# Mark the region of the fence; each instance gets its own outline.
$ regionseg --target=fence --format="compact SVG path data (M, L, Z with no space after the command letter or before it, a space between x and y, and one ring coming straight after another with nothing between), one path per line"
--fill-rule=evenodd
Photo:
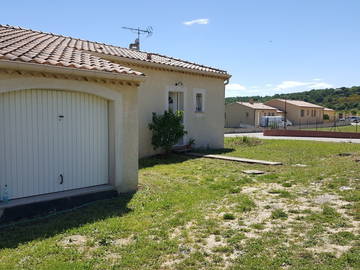
M339 132L349 132L360 133L360 123L352 122L349 120L340 121L338 120L339 121L325 122L317 122L313 123L307 122L300 122L294 125L289 125L287 126L274 124L267 126L269 127L264 127L264 129L276 129L299 130L309 130L316 131Z

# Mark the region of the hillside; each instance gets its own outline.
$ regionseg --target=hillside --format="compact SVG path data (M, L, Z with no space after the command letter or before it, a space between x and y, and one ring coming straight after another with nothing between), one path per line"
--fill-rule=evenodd
M225 103L232 103L238 101L248 102L251 99L258 102L265 102L272 99L279 98L283 98L297 100L301 100L320 105L340 111L347 110L360 110L360 86L354 86L350 88L343 87L334 89L335 88L325 89L319 89L301 92L286 94L278 94L271 96L259 96L237 97L230 97L225 99Z

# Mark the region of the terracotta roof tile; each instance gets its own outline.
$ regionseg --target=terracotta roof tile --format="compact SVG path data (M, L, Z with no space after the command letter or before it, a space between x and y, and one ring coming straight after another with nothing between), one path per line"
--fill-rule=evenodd
M123 74L143 76L145 74L120 65L90 54L90 53L84 50L80 50L70 45L72 39L34 31L21 29L13 27L0 25L0 59L25 62L31 63L44 64L82 69L119 73Z
M258 103L242 102L237 102L237 103L242 105L253 109L268 110L277 110L276 108L266 105L262 103Z
M323 108L323 107L318 105L303 101L299 100L287 100L286 99L286 103L295 105L296 106L302 107L317 108ZM278 99L279 101L284 102L285 102L285 100L283 99Z
M0 57L3 59L28 62L33 62L58 65L67 66L104 71L124 73L136 75L144 75L141 73L91 54L91 52L106 55L159 64L187 69L197 71L208 72L222 75L229 76L226 71L174 58L169 57L151 52L151 57L147 57L149 53L141 51L137 51L115 46L57 35L9 26L0 25Z

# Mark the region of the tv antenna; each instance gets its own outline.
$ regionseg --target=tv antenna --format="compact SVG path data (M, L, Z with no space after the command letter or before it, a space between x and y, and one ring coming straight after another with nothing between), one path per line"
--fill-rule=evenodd
M132 31L132 32L137 34L137 39L136 37L135 42L130 44L129 47L131 49L139 51L140 49L140 35L146 34L147 36L145 37L150 37L153 33L153 28L150 26L149 26L145 29L135 28L125 27L121 27L124 29Z

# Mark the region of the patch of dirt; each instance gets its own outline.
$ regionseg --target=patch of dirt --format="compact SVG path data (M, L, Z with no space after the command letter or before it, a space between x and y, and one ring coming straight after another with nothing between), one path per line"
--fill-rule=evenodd
M191 221L189 222L183 226L181 227L176 227L170 235L170 239L174 239L180 237L181 233L185 230L189 231L192 227L194 227L195 224Z
M218 237L219 239L218 241L217 238L215 235L211 235L205 239L206 244L202 246L205 252L210 253L212 253L212 250L217 247L222 247L226 246L226 244L223 240L222 238Z
M335 203L336 205L335 201L339 202L337 195L328 194L318 195L314 200L314 203L318 204L322 204Z
M98 247L88 247L87 244L90 239L85 236L81 235L72 235L64 238L60 241L59 242L60 245L65 248L69 248L74 247L81 252L89 251L90 252L96 249Z
M318 246L305 249L314 253L330 252L338 256L349 250L350 244L342 246L329 243L329 235L339 232L347 231L358 234L360 222L353 220L350 216L346 214L346 206L350 203L342 200L339 196L334 194L322 193L323 181L315 181L305 188L302 186L294 185L290 187L285 187L277 183L261 183L257 182L242 188L240 193L227 195L221 202L214 203L207 208L206 220L212 220L218 223L218 229L221 231L232 230L243 233L245 237L239 241L240 246L244 245L250 239L262 237L263 233L276 231L283 235L286 235L287 242L283 244L289 246L293 243L298 243L303 241L308 237L307 234L313 227L311 223L306 222L303 218L308 215L304 210L315 212L321 212L323 205L328 204L335 208L337 212L352 221L352 227L337 228L335 229L323 223L324 231L316 236L322 240ZM206 230L200 228L191 221L184 226L175 228L170 235L171 239L177 239L183 241L185 249L179 249L179 253L169 256L162 265L162 269L173 269L193 252L198 251L210 255L205 258L211 264L214 257L222 258L221 266L217 264L218 269L223 269L229 266L237 257L242 255L242 251L238 249L234 249L226 252L216 252L216 248L229 247L224 236L211 234L206 235ZM249 196L254 202L256 206L251 211L241 213L241 219L236 211L237 204L232 201L230 196L238 196L242 194ZM277 209L282 209L288 217L276 219L272 218L272 212ZM275 190L286 191L290 193L290 198L286 197L281 197L281 194L272 192ZM224 213L234 213L236 218L232 220L224 220ZM205 232L203 240L199 235L199 232ZM186 232L187 238L182 239L182 232Z
M127 238L123 238L117 239L112 241L112 244L118 246L125 246L131 244L133 241L133 237L132 235Z
M344 246L331 244L327 243L326 245L318 246L309 248L305 248L309 251L314 254L323 253L329 253L336 254L334 255L338 258L344 253L348 251L351 247L352 246Z
M60 241L60 244L65 247L76 246L85 246L86 242L88 241L87 237L80 235L74 235L66 237L64 239Z
M175 258L174 255L170 255L165 257L165 262L162 263L160 267L160 269L173 269L177 264L181 263L183 259Z

